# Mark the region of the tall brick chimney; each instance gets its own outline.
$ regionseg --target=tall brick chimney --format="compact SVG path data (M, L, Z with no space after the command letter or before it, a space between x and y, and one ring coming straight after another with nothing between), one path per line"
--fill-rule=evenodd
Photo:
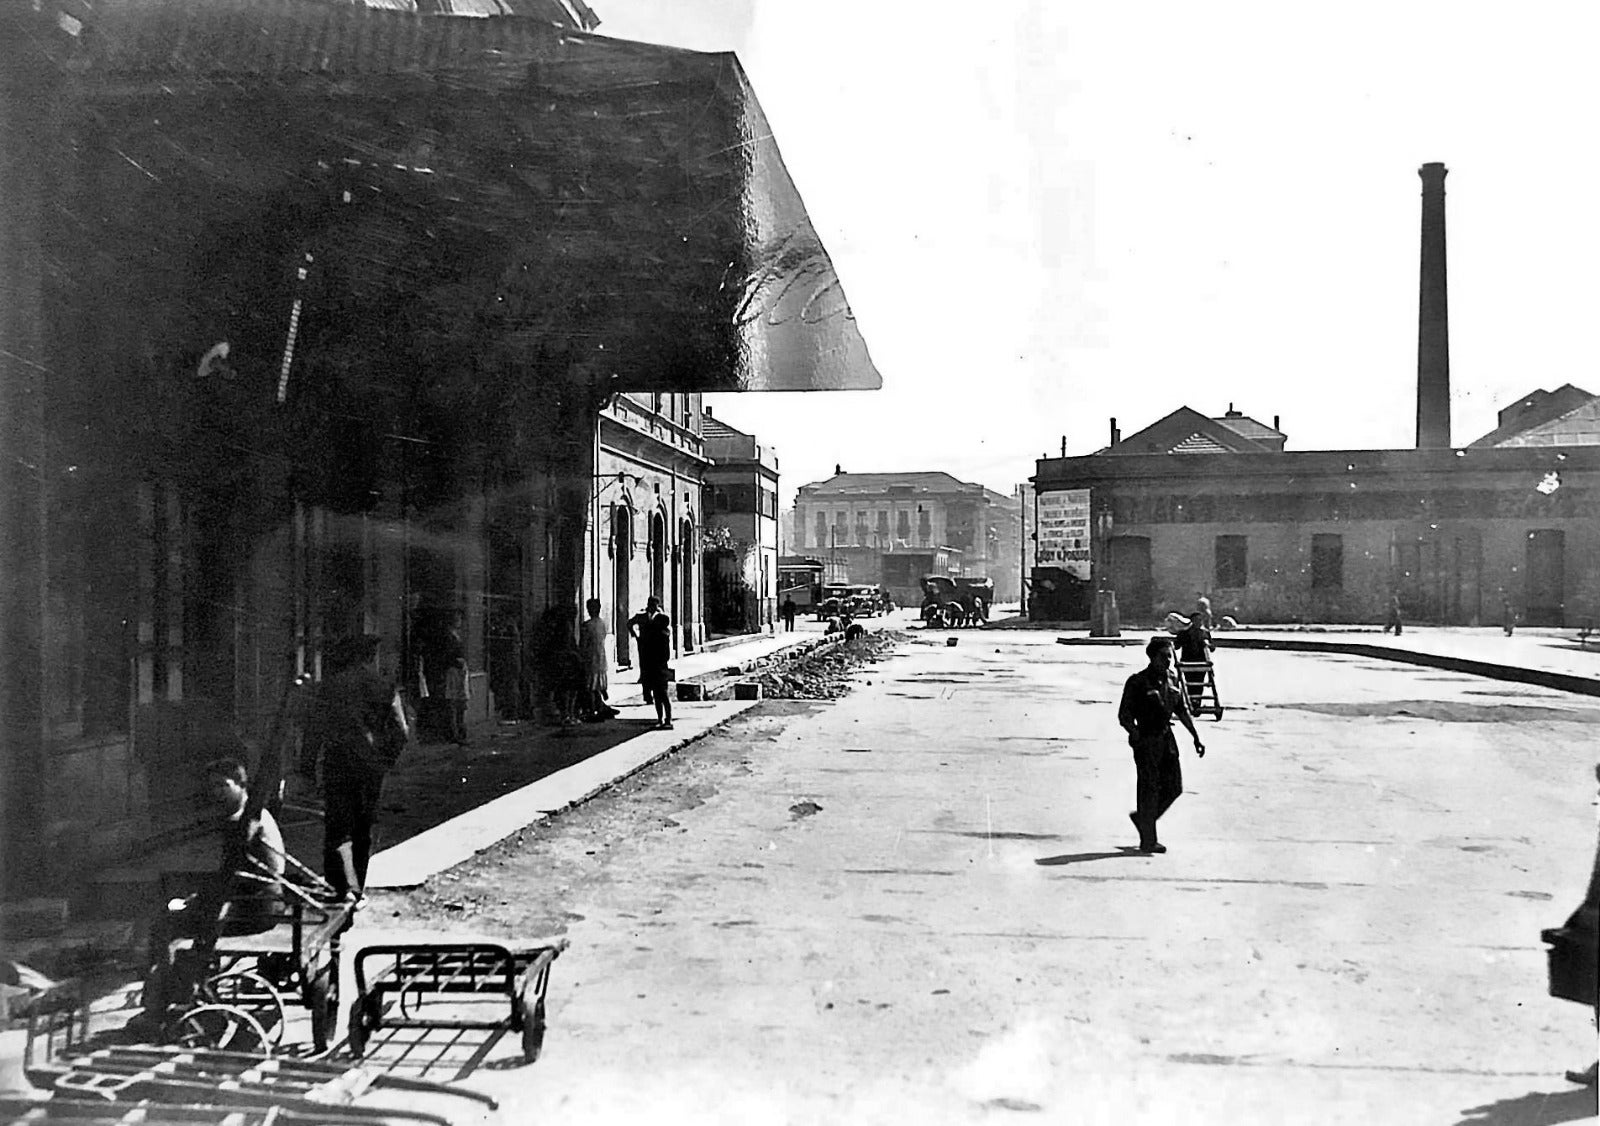
M1445 204L1444 180L1447 173L1444 163L1426 163L1418 170L1422 181L1422 211L1417 392L1417 448L1450 448L1451 440Z

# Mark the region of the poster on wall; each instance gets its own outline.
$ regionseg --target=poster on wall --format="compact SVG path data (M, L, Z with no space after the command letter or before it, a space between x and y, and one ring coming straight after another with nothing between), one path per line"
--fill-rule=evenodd
M1077 578L1088 582L1091 568L1090 537L1090 489L1042 492L1038 494L1037 565L1061 567Z

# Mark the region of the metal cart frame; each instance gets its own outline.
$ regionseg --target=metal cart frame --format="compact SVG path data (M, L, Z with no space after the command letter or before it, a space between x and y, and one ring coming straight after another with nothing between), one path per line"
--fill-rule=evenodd
M1211 661L1195 662L1181 662L1177 662L1177 671L1183 688L1186 693L1192 714L1197 717L1206 711L1210 711L1215 721L1221 721L1223 714L1223 707L1220 702L1214 674L1214 665Z
M524 1062L533 1063L540 1057L545 1029L545 1000L552 963L569 944L564 937L513 946L488 941L384 944L364 947L355 954L354 971L357 993L349 1014L349 1049L356 1058L361 1059L372 1036L382 1029L510 1030L520 1033ZM464 1007L482 1008L481 1001L495 1002L505 1000L505 1014L459 1015Z

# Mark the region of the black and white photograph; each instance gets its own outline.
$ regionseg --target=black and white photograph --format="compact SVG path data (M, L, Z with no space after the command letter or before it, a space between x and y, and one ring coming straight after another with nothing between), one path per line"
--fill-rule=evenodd
M96 1126L991 1126L1002 1122L1165 1126L1547 1126L1600 1119L1600 205L1600 6L1568 0L1501 8L1426 0L1341 5L998 0L0 0L0 1123Z

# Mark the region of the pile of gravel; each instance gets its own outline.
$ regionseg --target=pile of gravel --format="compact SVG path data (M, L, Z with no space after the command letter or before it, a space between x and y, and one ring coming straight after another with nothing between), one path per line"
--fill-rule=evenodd
M850 692L851 678L859 668L876 662L895 649L906 636L898 632L878 631L867 633L853 641L839 644L813 656L809 655L784 666L764 671L754 676L754 681L762 686L763 697L783 699L836 699Z

